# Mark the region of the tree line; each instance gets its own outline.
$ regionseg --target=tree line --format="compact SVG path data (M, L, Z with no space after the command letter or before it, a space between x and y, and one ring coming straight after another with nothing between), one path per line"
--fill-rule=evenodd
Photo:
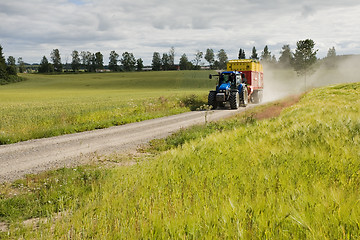
M21 57L18 58L18 65L16 65L16 60L13 56L9 56L6 61L4 56L3 53L3 49L1 45L0 46L0 85L2 85L13 82L18 82L23 80L23 78L17 76L18 68L20 72L21 71L25 71L25 65Z
M105 69L104 60L103 54L100 52L92 53L89 51L80 51L74 50L71 55L72 59L70 65L71 71L78 72L81 68L87 72L94 72ZM121 59L119 59L120 55L115 51L111 51L109 58L108 69L115 72L120 71L131 71L140 70L144 67L142 58L136 60L133 54L128 52L124 52ZM39 65L38 72L40 73L59 72L63 72L64 66L61 62L61 57L58 49L54 49L50 55L51 63L44 55ZM118 65L120 61L121 65Z
M121 56L114 50L110 52L109 61L107 66L104 65L104 58L101 52L92 53L88 51L80 51L74 50L71 55L71 62L64 65L61 58L60 51L54 48L50 55L50 62L45 55L42 59L38 68L38 73L45 73L69 71L77 72L81 70L88 72L94 72L105 69L105 67L111 71L141 71L144 67L142 58L136 59L132 53L128 52L124 52ZM210 48L206 49L205 53L199 50L194 53L194 59L190 60L184 52L179 59L179 64L175 64L175 48L171 47L167 53L162 54L154 51L151 64L151 70L156 71L165 70L195 70L200 69L203 58L207 63L210 69L226 69L226 65L228 61L228 56L224 49L221 49L217 52ZM248 58L262 61L267 64L276 64L283 67L292 67L300 74L304 74L308 69L312 65L316 62L317 58L316 56L317 50L314 50L315 42L310 39L297 41L297 47L294 53L292 52L289 44L283 46L278 61L275 56L270 52L267 44L259 56L255 45L252 49L251 54ZM22 57L18 58L18 65L14 57L9 56L6 63L2 53L2 48L0 48L1 52L1 58L0 79L9 79L9 76L16 76L16 72L24 72L25 66ZM244 49L240 48L238 56L239 59L246 59L247 57ZM329 50L327 59L337 55L334 47Z
M316 55L319 49L315 49L315 42L311 39L306 39L304 40L299 40L296 44L296 48L294 52L291 49L289 44L283 45L283 46L280 52L280 56L277 61L275 55L272 55L267 46L265 46L261 54L260 59L258 57L257 52L255 47L253 47L252 52L251 59L256 59L266 64L270 64L278 66L285 68L292 68L296 71L298 75L306 75L312 72L312 68L318 59ZM334 46L328 49L327 56L323 60L326 66L330 68L335 67L336 63L336 51ZM245 52L242 48L239 51L239 59L245 59Z
M151 65L151 70L155 71L180 70L195 70L200 69L200 64L203 57L208 61L212 69L224 69L228 60L227 54L223 48L216 55L217 59L215 59L215 52L211 49L207 49L205 56L199 49L195 54L195 58L190 61L185 53L180 56L179 64L175 64L175 48L171 47L168 53L163 53L162 55L158 52L154 52L153 55ZM100 52L92 53L88 51L83 51L79 53L76 49L71 54L72 59L70 65L72 71L76 72L82 69L88 72L94 72L105 68L103 56ZM110 52L107 68L111 71L117 72L118 71L140 71L144 68L144 64L142 58L136 59L133 54L129 52L124 52L121 56L114 50ZM51 63L44 55L41 61L38 69L38 73L63 72L64 68L61 59L60 53L58 49L54 49L50 54Z
M295 52L292 52L289 44L283 45L282 49L280 52L280 56L278 60L276 59L275 55L270 52L268 46L266 45L260 55L260 57L255 46L252 49L251 54L248 59L258 60L265 64L270 64L286 68L293 68L300 75L305 74L317 60L316 55L318 51L315 47L315 42L309 38L305 40L301 40L297 42ZM185 53L181 55L178 67L181 70L195 70L200 69L201 60L204 58L207 62L210 69L225 69L228 61L228 56L224 49L220 49L216 54L212 48L207 48L205 54L197 49L194 59L190 61ZM161 59L159 52L154 52L152 62L152 70L158 71L161 70L169 70L174 69L174 48L171 48L168 54L164 53ZM327 66L332 67L336 56L335 46L331 48L329 48L327 56L325 58L325 62ZM244 49L240 48L239 50L238 59L247 59L246 54Z

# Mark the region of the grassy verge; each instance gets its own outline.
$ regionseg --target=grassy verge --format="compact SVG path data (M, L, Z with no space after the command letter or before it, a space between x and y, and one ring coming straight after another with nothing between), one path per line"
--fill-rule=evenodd
M107 169L106 174L87 195L78 200L80 204L70 207L69 214L53 222L42 223L35 232L33 227L10 226L11 230L6 236L12 238L60 238L83 239L91 238L114 239L137 239L141 238L160 239L212 239L216 238L299 239L356 239L360 237L359 187L360 183L360 124L358 116L360 109L360 83L340 85L315 90L301 98L300 102L282 112L279 117L261 121L256 120L256 113L240 120L231 120L239 123L231 123L220 132L216 129L215 133L201 133L189 141L178 140L180 147L174 148L161 154L151 161L127 167Z
M295 96L288 97L284 99L259 106L253 109L249 110L229 119L222 120L214 122L211 122L205 125L196 125L189 128L179 130L179 131L166 138L160 139L155 139L150 141L149 145L144 149L140 149L143 151L153 153L157 153L181 146L187 142L189 142L193 140L205 138L205 137L214 133L235 130L237 127L255 123L256 121L266 119L273 118L279 116L282 110L298 102L301 96L302 95L293 95Z
M32 218L43 217L49 217L51 214L64 211L81 203L76 200L86 195L101 184L102 179L106 176L106 172L95 166L88 166L82 167L80 166L75 168L62 168L58 170L44 173L37 175L28 175L25 179L16 181L12 184L3 184L1 189L0 214L0 220L10 222L20 221Z
M28 81L10 85L0 86L0 145L26 140L53 136L102 128L171 115L193 110L207 101L206 97L208 90L214 83L207 79L208 71L175 71L169 72L86 74L52 75L38 75L34 74L26 75Z

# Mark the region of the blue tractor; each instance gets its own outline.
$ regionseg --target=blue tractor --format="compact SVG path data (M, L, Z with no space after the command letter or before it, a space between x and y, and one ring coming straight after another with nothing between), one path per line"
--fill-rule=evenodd
M228 102L231 109L237 109L241 106L246 107L248 103L248 94L246 82L245 75L240 72L236 71L225 71L215 75L211 75L211 73L209 77L211 80L214 76L218 77L218 83L215 91L210 91L208 97L208 105L212 106L213 109L216 109L218 107L223 107Z

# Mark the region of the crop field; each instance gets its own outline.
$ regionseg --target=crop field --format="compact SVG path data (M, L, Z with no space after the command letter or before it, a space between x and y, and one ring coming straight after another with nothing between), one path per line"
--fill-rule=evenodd
M178 143L168 150L136 165L103 169L98 166L62 169L16 182L9 188L0 201L0 220L11 223L9 229L0 236L17 239L185 239L360 239L360 117L360 83L351 83L316 89L303 96L298 103L283 111L279 117L258 121L253 118L251 114L197 128L197 136L185 129L178 137ZM51 221L40 221L35 225L20 224L25 218L48 217ZM18 195L10 197L12 191ZM172 141L177 141L174 135Z
M76 132L96 129L170 115L192 110L207 102L207 91L215 86L214 80L208 80L209 71L174 71L172 72L145 72L123 73L76 74L50 75L31 74L23 75L28 81L8 85L0 86L0 145L31 139L47 137Z

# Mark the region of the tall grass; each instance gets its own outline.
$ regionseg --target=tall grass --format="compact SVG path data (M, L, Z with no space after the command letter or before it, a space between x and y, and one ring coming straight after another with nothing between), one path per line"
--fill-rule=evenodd
M30 139L46 137L107 127L180 113L194 109L196 104L206 103L206 93L215 84L207 79L208 71L175 71L173 72L153 72L90 74L48 75L39 75L33 74L25 75L28 81L0 87L0 144L6 144Z
M188 142L159 156L154 160L130 167L114 168L106 177L99 188L95 188L82 202L81 206L73 208L70 215L59 219L54 223L45 223L36 231L32 228L22 228L18 233L11 233L8 237L71 239L223 239L358 239L360 235L360 170L360 121L359 117L360 103L360 83L340 85L315 90L303 97L300 102L282 113L280 117L262 121L251 121L234 126L232 130L224 131Z

